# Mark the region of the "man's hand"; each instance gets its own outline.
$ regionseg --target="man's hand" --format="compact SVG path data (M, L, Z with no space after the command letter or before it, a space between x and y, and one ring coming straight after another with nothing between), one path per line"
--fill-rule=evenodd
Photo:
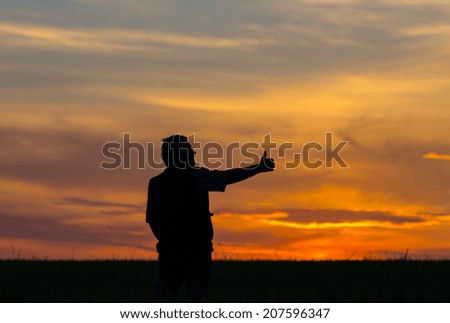
M261 172L266 172L273 171L275 167L275 163L273 159L271 158L267 158L267 153L265 150L261 158L258 168Z

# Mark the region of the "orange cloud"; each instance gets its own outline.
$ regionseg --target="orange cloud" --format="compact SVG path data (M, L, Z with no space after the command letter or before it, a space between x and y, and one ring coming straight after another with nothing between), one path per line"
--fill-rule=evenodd
M429 159L446 160L450 160L450 155L446 155L434 153L431 152L424 155L423 154L423 158Z

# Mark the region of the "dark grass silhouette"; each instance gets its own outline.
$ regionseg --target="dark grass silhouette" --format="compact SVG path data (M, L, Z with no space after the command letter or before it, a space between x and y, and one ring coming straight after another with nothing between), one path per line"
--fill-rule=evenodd
M450 302L450 261L416 261L395 260L391 261L219 261L213 261L212 302ZM11 260L0 262L0 302L153 302L153 291L158 263L151 261L39 261ZM186 301L182 293L176 299L180 302Z

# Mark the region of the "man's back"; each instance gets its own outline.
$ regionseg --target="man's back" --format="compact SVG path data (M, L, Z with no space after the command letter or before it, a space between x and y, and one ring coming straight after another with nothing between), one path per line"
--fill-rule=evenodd
M183 169L183 170L167 168L164 172L152 178L149 182L147 212L146 218L154 234L158 240L157 249L159 253L191 253L212 252L212 247L213 229L211 221L211 214L209 210L209 201L208 190L199 188L195 183L196 173L199 169Z

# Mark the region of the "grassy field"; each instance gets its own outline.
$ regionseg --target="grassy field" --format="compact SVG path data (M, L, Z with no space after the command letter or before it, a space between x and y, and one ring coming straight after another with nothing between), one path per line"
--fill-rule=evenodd
M213 302L450 302L450 261L397 261L215 261L213 265ZM157 267L156 263L148 261L30 261L13 260L0 262L0 302L153 302L152 293Z

